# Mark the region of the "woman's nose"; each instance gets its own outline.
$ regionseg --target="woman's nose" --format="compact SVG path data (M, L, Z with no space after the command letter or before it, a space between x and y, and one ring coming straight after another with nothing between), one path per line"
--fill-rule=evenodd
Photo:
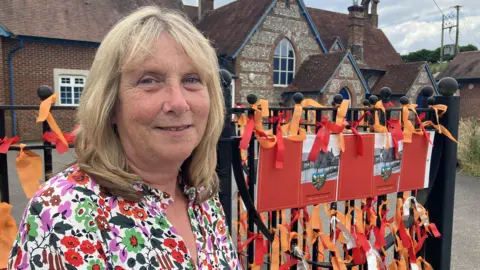
M189 106L185 97L184 92L180 84L176 84L171 86L170 86L165 96L165 98L163 108L164 113L173 113L177 115L181 115L187 111L189 110Z

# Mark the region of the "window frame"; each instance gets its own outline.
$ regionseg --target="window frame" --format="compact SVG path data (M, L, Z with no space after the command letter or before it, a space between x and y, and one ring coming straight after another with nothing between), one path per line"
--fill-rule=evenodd
M77 106L80 104L75 104L75 98L74 94L76 85L75 84L75 79L81 78L83 79L82 92L85 87L86 82L88 75L89 70L84 70L62 69L54 69L54 90L57 95L57 99L55 103L56 106ZM61 94L61 87L65 85L62 81L62 78L66 78L66 77L70 78L71 82L67 86L72 87L71 91L72 97L71 95L72 103L70 104L66 104L62 103Z
M275 47L274 51L273 64L273 75L272 79L274 87L288 87L295 76L296 61L296 57L294 48L292 43L287 38L283 38ZM285 74L285 84L282 84L282 74ZM285 70L282 65L282 60L285 60L286 68L285 66ZM278 58L278 69L275 68L275 63ZM283 55L284 49L286 45L286 55ZM291 59L293 64L291 68L289 63ZM289 56L289 51L292 51L293 56ZM291 80L289 82L289 74L292 74ZM278 81L275 80L277 73L278 75ZM277 55L277 49L281 52Z

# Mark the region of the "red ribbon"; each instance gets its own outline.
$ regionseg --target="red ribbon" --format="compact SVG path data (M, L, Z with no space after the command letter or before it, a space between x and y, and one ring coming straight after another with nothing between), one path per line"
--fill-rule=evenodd
M383 103L383 106L384 108L395 107L393 103L391 101L387 103Z
M249 118L245 127L244 133L240 142L239 148L243 150L245 150L247 149L251 139L253 132L255 124L253 117L254 116L249 117Z
M425 113L422 113L420 117L416 117L416 123L419 124L420 127L422 131L424 137L433 147L433 144L430 139L428 134L423 125L422 122L425 117Z
M285 152L285 148L282 131L281 122L281 121L283 117L283 113L280 113L277 121L276 136L277 141L276 144L276 169L280 169L283 168Z
M334 123L328 121L328 117L323 116L321 121L315 125L319 128L310 152L308 157L308 161L315 162L320 152L328 153L328 148L330 136L330 132L337 134L341 133L345 126L339 126Z
M43 141L49 142L53 144L55 144L57 152L60 154L62 154L68 151L69 149L69 145L66 145L62 142L56 133L52 132L46 132L42 135ZM72 144L73 143L75 139L75 135L68 133L64 133L63 135L66 140L68 144Z
M280 270L287 270L291 268L293 266L298 263L298 260L292 257L293 258L291 258L284 264L280 266Z
M399 119L393 118L391 118L391 119L387 121L387 127L389 132L391 133L392 139L394 146L395 155L397 159L399 159L398 152L398 142L402 140L404 138L401 126Z
M9 148L11 144L14 144L19 141L19 137L17 136L16 136L12 138L4 137L4 139L0 139L0 153L5 154L9 151Z
M360 122L364 119L367 114L371 116L372 116L370 112L366 111L368 112L364 113L358 121L354 121L352 125L351 124L351 129L354 134L356 141L357 154L360 156L363 156L363 141L362 137L359 133L357 129L359 125Z

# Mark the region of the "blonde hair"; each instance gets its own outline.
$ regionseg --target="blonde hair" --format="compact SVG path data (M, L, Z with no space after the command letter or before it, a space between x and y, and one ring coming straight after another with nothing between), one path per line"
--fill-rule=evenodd
M81 98L77 115L78 126L75 144L75 149L80 169L84 172L94 177L97 183L113 195L120 196L131 201L137 201L141 200L141 194L133 187L142 180L129 170L126 157L111 122L114 107L117 102L121 73L124 69L134 67L137 62L146 58L150 52L152 45L162 32L166 32L180 45L191 60L208 89L210 100L210 109L205 132L199 144L182 166L182 173L189 185L203 191L197 198L197 202L201 202L216 195L219 188L218 177L215 172L217 161L216 146L224 124L224 101L220 84L219 70L216 53L210 43L183 14L178 11L149 6L138 9L117 23L105 37L98 49L89 74Z

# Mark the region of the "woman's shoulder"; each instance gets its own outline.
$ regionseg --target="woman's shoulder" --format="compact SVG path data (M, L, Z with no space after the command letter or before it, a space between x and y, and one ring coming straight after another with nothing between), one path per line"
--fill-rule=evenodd
M54 222L59 221L72 224L79 222L85 224L83 217L91 216L95 211L100 200L108 200L107 196L102 190L100 186L88 175L80 170L77 165L73 165L58 173L43 183L28 203L23 216L23 222L27 223L32 222L50 220L44 227L54 226Z

